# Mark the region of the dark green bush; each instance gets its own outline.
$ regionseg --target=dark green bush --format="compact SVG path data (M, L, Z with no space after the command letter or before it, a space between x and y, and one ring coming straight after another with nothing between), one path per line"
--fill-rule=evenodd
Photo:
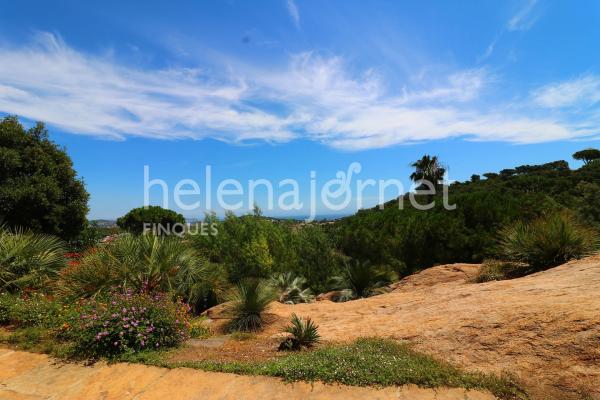
M342 271L342 275L336 278L338 289L347 290L351 291L351 298L359 298L368 297L378 293L379 291L383 291L385 286L392 282L396 277L395 273L389 268L385 266L373 266L369 261L350 260Z
M530 223L524 222L518 222L501 230L500 249L502 255L509 260L528 264L536 271L542 270L563 264L572 259L577 259L589 255L598 248L598 235L596 231L581 224L568 212L550 214L539 218Z
M88 195L83 183L74 170L72 161L65 151L49 139L48 133L43 124L39 123L27 130L22 126L17 117L10 116L0 119L0 218L10 228L28 229L34 232L56 235L64 239L74 238L82 231L86 223Z

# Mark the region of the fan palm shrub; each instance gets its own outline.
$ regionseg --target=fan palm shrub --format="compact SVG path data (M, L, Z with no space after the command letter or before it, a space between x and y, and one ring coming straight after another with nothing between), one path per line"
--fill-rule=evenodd
M11 231L0 228L0 289L13 292L28 288L43 288L47 282L55 277L61 269L66 266L65 251L65 245L61 240L53 236L22 231Z
M263 322L263 313L271 302L275 300L277 296L270 285L259 279L251 278L240 280L226 295L226 299L229 303L227 308L232 315L232 319L229 325L230 331L243 331L247 332L256 331L262 328Z
M501 231L499 245L502 256L511 261L527 263L535 272L560 265L572 259L577 259L592 254L599 247L598 232L579 223L570 213L563 212L544 216L537 219L530 223L520 222L505 228Z
M294 313L291 318L291 324L284 329L285 332L291 335L291 336L285 339L279 346L279 350L299 350L303 347L311 347L320 341L320 336L318 333L318 327L310 318L302 319Z
M354 259L346 263L342 271L342 275L334 279L335 285L339 289L346 293L350 292L352 298L359 298L368 297L383 291L385 286L392 282L395 278L395 273L386 267L380 266L374 266L368 261L362 261Z
M310 302L314 300L314 296L309 288L305 288L307 282L305 278L299 276L295 276L292 272L287 272L275 275L269 280L270 284L276 291L278 295L278 302L289 304L304 303Z
M174 236L126 235L109 244L100 246L84 255L78 264L65 270L57 285L58 290L67 295L91 297L117 286L126 287L138 292L168 292L192 302L200 295L208 273L208 263L182 239Z

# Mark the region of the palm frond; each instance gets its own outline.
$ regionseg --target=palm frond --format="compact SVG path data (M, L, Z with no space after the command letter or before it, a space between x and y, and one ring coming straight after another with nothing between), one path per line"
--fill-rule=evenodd
M51 279L55 277L66 264L64 243L59 239L53 236L32 233L18 230L10 231L4 229L0 231L0 280L3 289L12 290L20 290L28 287L39 288Z

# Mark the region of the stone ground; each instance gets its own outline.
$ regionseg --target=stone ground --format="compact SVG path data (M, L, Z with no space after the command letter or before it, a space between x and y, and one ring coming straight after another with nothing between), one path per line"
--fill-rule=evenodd
M492 394L458 389L441 388L434 390L410 386L380 389L304 383L285 383L275 378L256 376L243 376L199 371L185 368L167 369L134 364L116 364L108 365L101 363L90 366L72 363L57 362L45 355L0 349L0 400L39 400L43 399L62 400L128 400L235 400L254 399L291 400L360 400L364 399L381 400L387 399L408 400L494 400Z
M535 399L567 399L600 398L600 256L593 256L525 277L512 280L476 284L467 282L481 267L474 264L457 264L434 267L406 278L396 284L393 292L369 298L343 303L324 301L308 304L286 305L274 302L269 311L272 321L260 336L264 341L273 340L288 321L292 313L311 318L319 325L319 332L325 341L340 342L352 340L358 337L373 336L410 340L421 351L473 371L509 373L516 377ZM218 308L212 312L216 331L226 320L219 319Z

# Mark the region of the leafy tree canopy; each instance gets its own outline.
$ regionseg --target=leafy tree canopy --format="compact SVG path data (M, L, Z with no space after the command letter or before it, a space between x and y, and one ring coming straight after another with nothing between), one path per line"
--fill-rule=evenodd
M42 123L38 123L30 129L25 129L14 115L0 119L0 218L7 226L29 229L34 232L52 234L65 239L70 239L78 235L85 227L88 208L87 204L89 196L81 179L77 177L71 160L64 150L49 140L47 131Z
M583 161L586 165L587 164L597 159L600 159L600 150L592 148L588 148L590 149L585 149L577 152L573 154L573 158L577 160Z
M159 231L156 233L161 233L158 226L159 224L164 229L170 232L177 229L181 230L181 227L176 226L176 224L185 224L185 218L174 211L157 206L146 206L132 209L125 215L117 219L117 225L121 228L135 234L141 234L144 230L144 224L150 224L150 226L146 225L146 229L153 229L156 227Z

